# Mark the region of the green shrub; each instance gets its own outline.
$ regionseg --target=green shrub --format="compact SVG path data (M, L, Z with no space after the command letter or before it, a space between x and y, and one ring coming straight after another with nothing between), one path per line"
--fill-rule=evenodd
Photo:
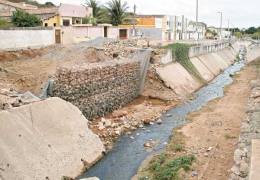
M19 10L15 12L14 11L12 18L12 22L15 26L20 27L34 27L39 26L41 25L41 21L37 16L29 14L29 13L23 11L19 11Z
M186 171L190 170L190 168L195 158L193 155L190 155L186 156L182 156L168 162L164 162L162 163L160 158L151 164L151 170L152 170L154 175L154 179L159 180L178 180L179 178L178 173L180 169L184 169Z
M172 49L173 55L175 57L176 61L180 63L186 70L202 83L206 83L206 81L202 78L200 74L196 68L192 63L190 60L189 55L189 53L190 45L179 43L175 43L177 44L171 44L165 47L165 48Z

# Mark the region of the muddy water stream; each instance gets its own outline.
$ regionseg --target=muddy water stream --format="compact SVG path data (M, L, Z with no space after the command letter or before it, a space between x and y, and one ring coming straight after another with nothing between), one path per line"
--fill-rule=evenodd
M210 101L220 97L224 97L224 87L232 83L233 81L231 77L235 73L241 70L244 65L242 61L236 63L228 68L221 74L214 79L211 83L201 89L195 94L195 98L180 105L170 110L166 113L162 115L161 119L164 121L161 125L157 124L145 127L145 129L140 129L136 131L131 135L126 135L121 137L115 145L112 151L110 152L100 161L79 178L93 177L94 176L98 177L102 180L128 180L135 175L140 165L145 158L153 153L157 152L163 149L168 141L172 133L173 129L186 123L186 115L190 113L198 110L204 106ZM145 143L152 139L160 142L153 150L149 152L144 149L144 143Z

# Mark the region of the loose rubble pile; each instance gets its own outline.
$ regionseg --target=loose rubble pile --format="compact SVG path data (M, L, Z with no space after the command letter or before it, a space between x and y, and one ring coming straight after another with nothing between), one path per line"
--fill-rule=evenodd
M250 162L251 139L260 139L260 80L253 80L255 81L251 81L251 88L252 88L248 106L247 117L242 123L241 128L241 134L239 138L238 149L235 150L234 157L235 165L232 167L231 172L230 180L244 180L248 179Z
M128 61L107 62L96 64L85 64L81 66L66 67L62 67L58 69L55 77L54 83L53 96L61 98L73 104L79 108L88 119L91 119L97 116L103 116L107 113L119 108L128 103L138 96L139 92L140 84L140 63L137 61L130 60Z
M115 58L119 59L122 58L126 58L136 50L133 49L140 48L147 48L149 45L147 40L143 39L132 39L134 40L129 40L117 41L109 42L105 44L104 45L104 51L105 55L111 58Z
M131 104L123 108L113 112L113 113L101 118L97 118L89 122L89 126L92 131L100 137L104 144L107 150L111 149L113 144L118 138L121 135L126 134L130 135L130 139L135 137L131 137L131 132L137 129L137 128L141 128L145 131L146 130L145 125L152 125L155 123L159 124L163 123L160 118L161 114L165 112L174 105L173 104L161 102L156 102L158 103L153 102L148 99L141 102L135 102L141 100L136 99L133 104ZM138 105L134 104L138 103Z
M28 92L21 94L17 92L13 89L0 89L0 110L7 110L15 107L19 107L23 105L29 104L33 102L40 101L40 99L32 94L32 93L28 91Z

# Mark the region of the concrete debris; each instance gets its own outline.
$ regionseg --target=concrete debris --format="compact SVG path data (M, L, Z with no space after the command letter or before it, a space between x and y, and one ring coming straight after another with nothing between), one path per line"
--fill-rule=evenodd
M198 176L198 173L196 171L192 171L192 172L191 176L194 177Z
M82 169L87 168L101 158L105 150L103 145L98 136L92 133L88 128L88 122L79 110L78 108L67 102L58 98L49 98L49 99L9 110L0 112L0 119L1 123L0 130L0 147L6 147L4 148L0 148L0 165L2 170L0 176L4 179L19 179L23 180L30 179L60 179L63 177L72 177L74 178L80 174Z
M160 119L159 119L155 122L158 124L162 124L162 120Z
M97 177L91 177L89 178L85 178L79 180L101 180Z
M213 148L214 147L209 147L207 150L207 152L210 152Z
M19 93L12 89L0 89L0 110L5 110L10 109L15 107L19 107L23 105L29 104L35 102L40 101L41 99L37 97L29 91L24 93Z

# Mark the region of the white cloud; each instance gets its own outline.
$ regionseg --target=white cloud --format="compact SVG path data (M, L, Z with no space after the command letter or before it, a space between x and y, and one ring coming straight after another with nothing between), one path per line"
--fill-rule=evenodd
M260 0L249 0L245 1L239 0L199 0L199 15L200 21L204 21L209 25L219 26L220 22L219 14L217 14L218 10L223 12L223 26L227 26L228 19L230 19L230 26L232 27L236 26L241 27L260 26L260 13L259 9L260 5ZM137 6L137 12L140 14L165 14L180 15L184 15L191 19L195 19L195 6L196 0L127 0L131 11L134 4L138 5ZM84 4L85 0L39 0L37 1L42 2L50 1L56 4L62 3L79 4ZM107 0L99 0L103 3L107 2Z

